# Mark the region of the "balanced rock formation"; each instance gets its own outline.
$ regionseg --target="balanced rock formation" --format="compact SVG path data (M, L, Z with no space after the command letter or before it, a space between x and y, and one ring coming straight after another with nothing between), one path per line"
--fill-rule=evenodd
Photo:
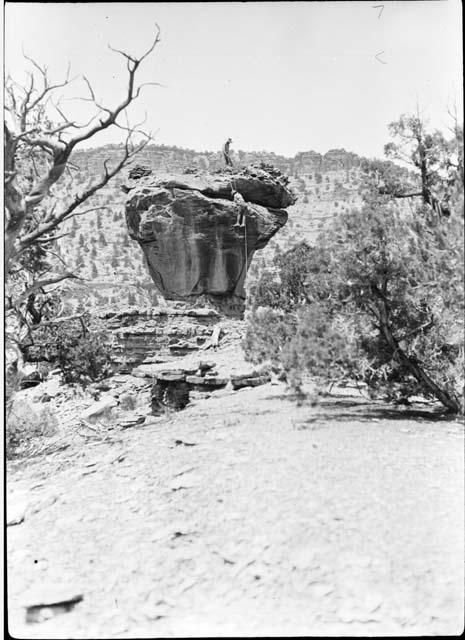
M151 170L144 167L137 167L130 172L128 183L122 188L127 193L126 216L130 236L139 243L146 257L150 273L158 289L167 300L181 300L213 304L227 315L241 316L244 306L246 273L256 250L264 248L273 235L287 222L286 208L296 200L287 187L285 176L256 167L249 167L237 172L225 171L215 174L153 175ZM235 226L239 212L245 214L245 226ZM234 191L240 194L244 201L241 205L233 201Z

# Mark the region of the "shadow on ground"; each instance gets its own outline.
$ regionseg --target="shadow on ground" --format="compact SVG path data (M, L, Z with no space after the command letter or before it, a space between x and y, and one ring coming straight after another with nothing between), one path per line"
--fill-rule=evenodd
M419 405L409 407L392 405L388 403L350 398L342 398L340 396L321 399L313 404L309 402L308 406L312 408L312 415L309 421L322 420L329 420L339 422L344 422L352 420L367 422L374 420L390 420L407 421L411 420L431 422L455 422L459 425L463 423L463 418L452 415L440 407ZM285 398L289 400L289 396L283 396Z

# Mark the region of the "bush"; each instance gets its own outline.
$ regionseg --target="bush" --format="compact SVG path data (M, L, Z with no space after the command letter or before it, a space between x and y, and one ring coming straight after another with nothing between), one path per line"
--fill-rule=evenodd
M34 446L34 439L41 437L46 437L51 436L56 432L57 424L56 416L52 413L49 407L45 407L35 410L31 406L30 404L18 398L9 402L7 406L6 417L6 455L7 459L11 459L19 455L30 453Z
M84 387L91 382L99 380L111 374L112 370L111 351L108 334L97 328L88 329L84 321L73 320L68 322L43 328L35 338L34 358L38 360L42 358L60 368L64 383L77 383Z
M321 233L316 247L311 248L302 243L282 257L278 266L278 277L272 286L258 278L248 319L245 344L251 360L258 361L271 358L285 373L292 385L299 385L303 372L328 380L346 377L366 382L374 392L398 399L419 393L437 399L452 412L463 410L463 225L458 216L440 220L424 207L410 213L386 200L366 204L362 210L338 216L333 227Z
M297 318L291 314L266 306L268 307L257 307L247 312L246 318L247 322L243 346L247 359L254 363L261 363L268 360L278 369L283 363L283 355L296 332Z

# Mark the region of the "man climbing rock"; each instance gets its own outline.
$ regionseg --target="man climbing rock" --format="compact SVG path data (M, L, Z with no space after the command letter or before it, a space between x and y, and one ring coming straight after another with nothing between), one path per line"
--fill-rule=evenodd
M231 158L230 145L233 142L231 138L228 138L226 142L224 143L223 148L223 155L225 162L226 166L228 166L232 167L233 165Z
M245 227L245 214L247 210L247 206L241 194L234 190L233 191L233 200L236 206L237 212L237 216L236 223L232 226L237 227Z

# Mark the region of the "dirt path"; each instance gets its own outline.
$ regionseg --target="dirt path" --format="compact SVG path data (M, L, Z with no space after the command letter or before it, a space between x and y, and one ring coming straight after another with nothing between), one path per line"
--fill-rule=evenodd
M314 408L297 407L283 395L283 387L268 385L198 401L184 412L120 434L120 441L65 451L11 474L8 490L13 502L25 495L30 505L23 523L8 528L10 634L33 638L72 637L78 638L255 635L365 635L460 634L463 617L463 429L459 423L406 417L394 411L387 413L375 405L354 407L352 401L341 400ZM83 600L70 612L37 624L24 624L24 605L31 589L42 592L50 586L84 594Z

